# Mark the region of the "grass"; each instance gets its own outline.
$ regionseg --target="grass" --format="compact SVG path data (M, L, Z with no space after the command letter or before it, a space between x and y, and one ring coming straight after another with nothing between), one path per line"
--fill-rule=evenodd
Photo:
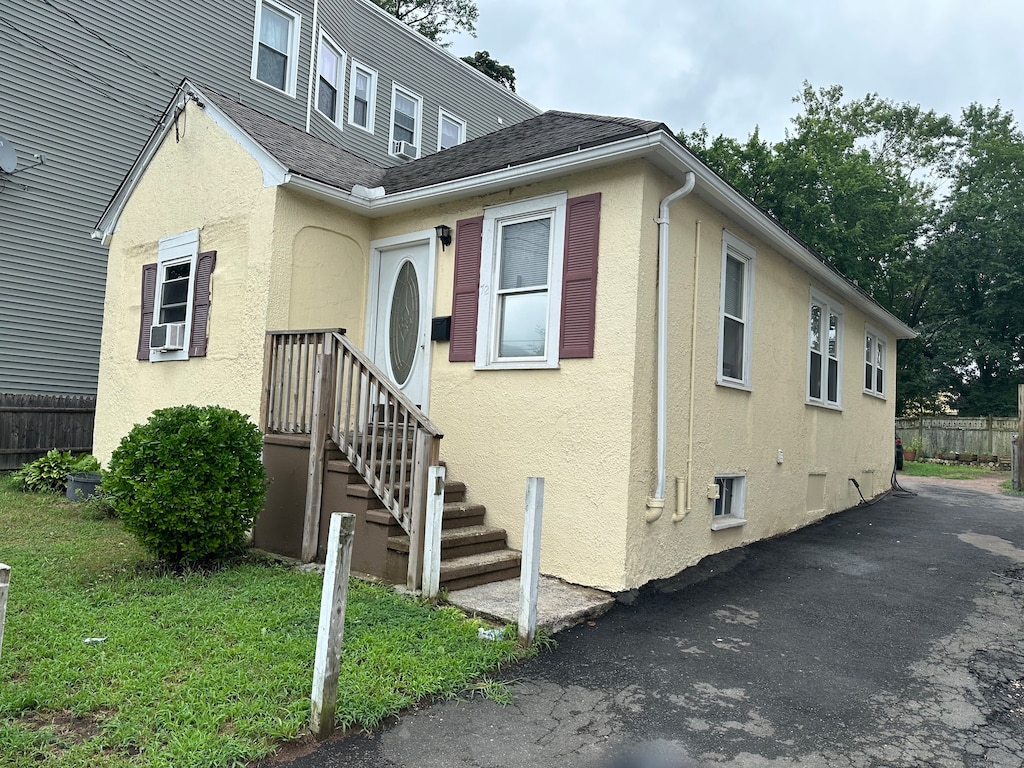
M73 504L54 497L16 492L8 479L0 478L0 560L12 567L0 676L0 762L11 768L45 765L58 767L173 766L177 768L241 765L272 752L276 743L302 735L307 723L322 577L259 561L245 561L212 572L168 573L149 558L115 520L96 515L87 504ZM384 587L354 581L350 587L337 704L337 725L371 727L426 697L452 697L468 691L500 698L506 694L485 674L524 654L512 637L485 643L477 638L478 625L453 608L435 608L402 598Z
M1024 496L1024 490L1013 490L1012 485L1012 479L1006 480L999 484L1003 492L1010 495L1019 496Z
M979 467L963 465L946 465L927 462L905 462L901 473L908 476L925 477L936 477L948 479L963 480L974 479L982 476L994 474L994 470L987 467Z

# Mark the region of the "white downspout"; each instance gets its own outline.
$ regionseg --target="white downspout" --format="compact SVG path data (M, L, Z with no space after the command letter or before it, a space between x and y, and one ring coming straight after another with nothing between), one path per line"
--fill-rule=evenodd
M657 486L652 496L647 499L646 522L654 522L662 515L665 503L667 440L667 365L668 343L668 256L669 234L669 204L690 193L696 184L694 172L687 172L684 185L660 201L658 223L658 285L657 372Z

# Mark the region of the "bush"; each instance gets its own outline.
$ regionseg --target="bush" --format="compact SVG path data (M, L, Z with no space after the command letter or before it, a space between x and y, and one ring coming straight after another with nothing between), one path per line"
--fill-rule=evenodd
M260 458L262 439L258 428L239 412L218 406L182 406L155 411L147 423L135 426L113 453L103 486L114 511L126 527L150 552L171 563L189 563L224 558L241 551L246 534L263 505L266 476Z
M40 492L61 493L65 492L67 481L67 475L72 472L75 462L70 452L62 452L56 449L52 449L44 456L34 461L27 463L15 474L15 478L23 490Z

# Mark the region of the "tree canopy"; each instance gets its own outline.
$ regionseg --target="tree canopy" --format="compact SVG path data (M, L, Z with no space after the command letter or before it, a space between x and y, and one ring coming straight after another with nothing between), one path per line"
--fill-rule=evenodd
M473 56L466 56L461 59L490 78L503 85L515 93L515 71L513 67L501 64L490 56L489 51L476 51Z
M996 415L1016 412L1015 383L1024 380L1024 186L1024 139L1010 112L971 104L958 120L909 103L898 104L873 94L845 101L841 86L816 89L807 83L794 101L802 108L782 141L770 144L762 139L756 127L744 142L720 135L712 139L706 128L680 137L714 169L849 278L870 292L877 301L921 334L918 339L900 341L898 409L901 413L932 409L951 393L954 405L964 414Z
M450 44L444 41L445 37L459 31L463 31L475 36L479 13L476 4L473 0L373 0L377 5L430 40L446 47Z

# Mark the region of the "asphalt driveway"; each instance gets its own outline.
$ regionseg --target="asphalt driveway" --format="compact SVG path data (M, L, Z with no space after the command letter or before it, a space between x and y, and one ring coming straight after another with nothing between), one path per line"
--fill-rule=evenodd
M657 752L668 766L788 767L793 766L1024 766L1024 499L912 478L902 482L918 496L886 499L872 507L852 509L783 538L753 545L686 575L689 580L642 592L631 605L619 605L595 623L558 634L558 648L510 671L512 704L505 706L480 699L439 703L408 714L373 735L358 734L334 741L279 767L348 766L392 768L538 768L608 766L618 750L646 753Z

